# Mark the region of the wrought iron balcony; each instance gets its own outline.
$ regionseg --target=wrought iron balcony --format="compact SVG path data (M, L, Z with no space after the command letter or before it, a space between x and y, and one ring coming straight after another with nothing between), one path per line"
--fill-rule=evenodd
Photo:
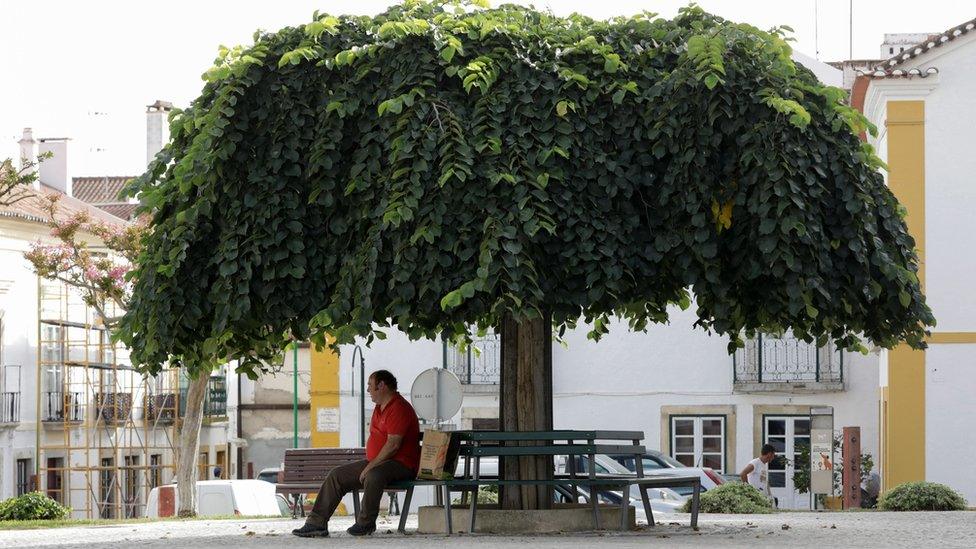
M445 360L447 369L457 375L462 384L475 385L498 385L500 380L500 368L501 354L500 337L495 334L489 334L482 338L477 338L465 349L451 345L447 342L444 343Z
M107 392L95 394L95 402L97 413L97 418L103 421L117 423L126 421L130 416L132 409L132 394L120 392Z
M81 405L82 399L82 393L78 392L62 392L45 392L41 393L42 415L42 421L47 422L57 422L62 421L75 422L79 422L83 420L83 410Z
M16 423L20 421L20 392L5 392L0 394L0 423Z
M204 417L217 418L227 417L227 394L226 377L222 375L218 376L211 376L208 382L208 387L203 406L203 413ZM179 400L179 416L185 418L188 394L188 387L183 385L180 389Z
M214 376L209 379L208 390L204 410L204 415L211 417L223 417L227 415L227 397L226 378L223 376Z
M733 354L733 380L735 390L743 392L781 391L811 392L844 390L844 355L831 343L821 346L792 337L777 337L769 335L759 335L755 339L747 340L744 347Z
M177 393L159 393L157 394L146 395L144 408L145 412L145 416L148 421L152 421L169 422L175 419L177 411L176 407Z

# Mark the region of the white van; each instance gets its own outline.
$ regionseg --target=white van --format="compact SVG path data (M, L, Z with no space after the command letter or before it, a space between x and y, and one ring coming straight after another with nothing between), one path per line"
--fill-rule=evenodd
M287 512L287 504L283 497L275 493L275 485L261 480L243 479L224 480L197 481L197 500L196 511L198 516L280 516ZM152 488L147 501L146 516L150 518L156 518L176 516L179 507L178 492L176 484Z

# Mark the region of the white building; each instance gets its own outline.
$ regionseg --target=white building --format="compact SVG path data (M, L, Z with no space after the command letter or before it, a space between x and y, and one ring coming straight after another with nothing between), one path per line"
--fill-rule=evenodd
M880 401L881 459L885 489L910 481L923 480L942 482L962 492L971 505L976 499L976 471L965 464L965 457L976 452L976 441L970 436L976 407L972 395L976 388L976 295L972 290L971 277L976 265L976 222L972 213L976 207L976 189L971 182L976 166L971 137L976 118L976 25L976 18L936 35L915 35L918 40L858 79L852 95L854 102L879 129L879 135L868 139L888 165L887 183L908 212L907 223L917 245L922 267L919 276L938 323L928 340L929 349L915 352L901 347L885 354L882 365Z
M150 488L173 479L187 379L174 370L149 379L132 369L127 350L110 342L109 335L75 291L62 284L38 278L23 255L34 242L58 244L50 232L45 194L60 194L59 215L68 216L84 211L97 221L121 226L127 222L72 195L74 178L68 162L70 141L66 139L35 139L28 128L20 141L22 158L36 159L39 152L52 151L53 157L41 163L35 187L22 190L26 198L0 208L0 394L0 500L37 489L72 507L74 518L115 518L141 516ZM201 478L212 478L219 464L223 478L229 477L234 463L233 415L227 410L236 408L236 388L227 384L225 370L212 374L198 456ZM91 234L81 235L96 251L101 242ZM98 178L99 182L117 178Z

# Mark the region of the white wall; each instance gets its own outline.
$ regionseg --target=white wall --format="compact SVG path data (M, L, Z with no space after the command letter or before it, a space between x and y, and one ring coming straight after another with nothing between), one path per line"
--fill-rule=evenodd
M727 472L739 471L750 460L755 438L761 437L761 432L754 432L753 405L833 405L835 428L861 426L863 452L877 457L878 355L845 354L844 373L847 390L840 392L812 394L737 394L733 392L732 360L726 352L727 339L692 329L694 313L675 309L671 313L672 325L654 326L646 334L629 332L625 323L613 323L610 334L597 343L586 339L586 326L566 334L567 348L555 347L553 359L554 379L554 428L577 429L620 429L645 431L645 446L668 453L669 448L661 446L661 406L733 405L736 413L736 440L726 441L736 446L735 464L727 464Z
M932 344L926 352L926 385L925 450L925 479L930 481L943 483L961 492L970 505L976 504L976 469L970 466L968 458L976 454L976 440L973 436L973 418L976 413L976 402L972 399L976 391L976 344Z
M972 183L976 169L976 157L973 153L972 135L976 114L976 54L976 36L968 35L953 41L952 47L943 46L947 51L919 67L935 66L939 68L939 84L926 99L925 109L926 245L926 290L928 301L938 321L937 330L941 332L976 332L976 292L972 292L971 275L976 269L976 221L976 186Z

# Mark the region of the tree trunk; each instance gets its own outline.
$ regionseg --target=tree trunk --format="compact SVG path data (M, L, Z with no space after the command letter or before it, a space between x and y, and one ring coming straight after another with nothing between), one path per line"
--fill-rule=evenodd
M552 346L551 321L548 314L540 318L516 322L510 314L504 317L500 331L501 341L500 420L502 431L549 431L553 429L552 410ZM545 486L523 486L519 487L501 487L500 500L503 509L549 509L552 505L552 488ZM501 464L501 478L510 480L519 479L551 479L553 475L553 461L551 457L506 457Z
M203 409L209 382L209 375L201 373L198 378L190 380L186 399L185 414L183 418L181 427L177 469L177 485L179 505L178 517L191 517L196 515L196 486L198 471L197 457L199 452L199 436L202 423Z

